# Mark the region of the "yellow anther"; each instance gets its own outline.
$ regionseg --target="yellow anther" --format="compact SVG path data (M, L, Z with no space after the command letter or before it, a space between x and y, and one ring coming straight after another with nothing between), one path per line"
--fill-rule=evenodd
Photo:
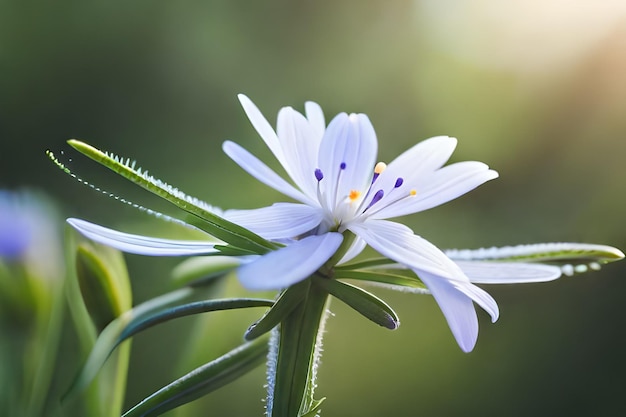
M417 193L415 189L411 189L409 194L411 195L409 196L415 196Z
M349 196L350 201L352 202L359 198L359 197L361 194L359 191L355 190L351 190Z
M388 165L383 162L379 162L375 165L374 172L375 174L379 174L383 172L386 168L387 166Z

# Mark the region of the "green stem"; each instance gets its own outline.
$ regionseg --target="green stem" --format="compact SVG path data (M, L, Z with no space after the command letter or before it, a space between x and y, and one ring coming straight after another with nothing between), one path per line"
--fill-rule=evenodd
M297 284L307 287L301 303L281 322L277 353L275 373L269 376L270 388L274 387L268 403L268 417L296 417L306 413L311 407L314 402L312 395L314 368L317 357L315 352L318 333L326 308L328 293L312 283L311 277Z

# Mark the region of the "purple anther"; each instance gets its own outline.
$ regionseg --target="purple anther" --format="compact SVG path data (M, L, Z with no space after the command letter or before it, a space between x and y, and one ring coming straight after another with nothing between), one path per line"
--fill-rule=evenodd
M374 183L379 176L380 174L375 172L372 179L372 184Z
M382 190L378 190L374 195L371 201L367 207L366 210L368 209L378 202L382 199L384 195L384 191L381 189Z
M322 169L317 168L314 172L315 178L316 178L318 182L322 180L324 176L321 170Z
M343 170L346 168L346 163L344 162L343 161L340 165L340 169Z
M402 179L404 178L398 177L395 183L394 188L398 188L402 185L404 180Z

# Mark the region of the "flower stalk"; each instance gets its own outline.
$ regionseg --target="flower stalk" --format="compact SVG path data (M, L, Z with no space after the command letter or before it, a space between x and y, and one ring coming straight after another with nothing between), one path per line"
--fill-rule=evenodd
M315 386L314 373L315 362L318 357L315 351L321 324L327 309L328 293L315 283L312 277L295 285L306 288L302 302L281 321L276 362L275 375L269 375L268 378L274 378L274 391L271 396L272 402L267 404L269 417L292 417L306 414L315 403L312 394Z

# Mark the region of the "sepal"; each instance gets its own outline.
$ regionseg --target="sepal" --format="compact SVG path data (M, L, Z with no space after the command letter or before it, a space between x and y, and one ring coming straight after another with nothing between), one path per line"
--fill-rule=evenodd
M300 282L288 288L282 292L274 304L259 320L251 325L247 330L244 336L245 340L249 341L254 339L269 331L276 326L288 316L295 308L295 307L305 299L309 286L308 282Z
M382 300L374 295L362 289L334 279L322 278L314 278L315 285L319 286L354 309L362 315L377 324L388 329L393 330L397 329L400 323L398 316L392 308Z

